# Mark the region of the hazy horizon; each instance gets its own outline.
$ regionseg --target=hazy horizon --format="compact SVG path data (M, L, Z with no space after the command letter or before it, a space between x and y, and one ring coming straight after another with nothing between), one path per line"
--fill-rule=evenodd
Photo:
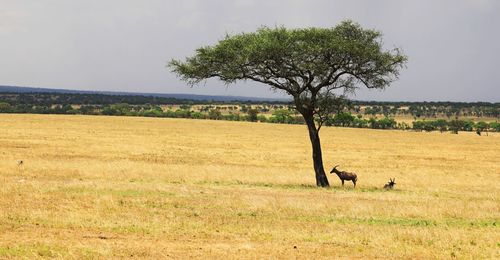
M289 28L310 27L335 27L341 20L350 19L366 27L382 31L385 48L401 47L409 58L408 67L402 70L400 79L384 91L360 89L352 99L368 101L411 101L500 102L500 75L494 71L500 56L500 36L496 27L500 22L500 1L489 0L431 1L355 1L299 0L289 1L271 0L203 1L199 0L177 1L147 0L143 1L119 0L102 1L92 0L59 1L54 0L26 1L0 0L0 56L0 85L99 91L165 93L284 98L288 97L261 84L241 82L228 87L216 80L210 80L192 89L170 72L166 65L169 60L193 55L197 47L214 44L226 34L255 31L260 26L285 26Z
M287 98L289 101L293 101L291 97L287 95L282 96L270 97L247 96L235 95L227 95L223 94L219 95L205 94L196 93L166 92L138 92L130 91L108 90L96 90L78 89L56 88L44 87L22 86L14 86L0 85L0 87L9 87L32 88L48 89L63 90L77 91L88 92L103 92L103 94L107 94L109 92L120 93L143 94L147 94L170 95L168 94L177 95L210 96L233 97L263 98L275 99L276 101L281 102L286 101ZM355 97L357 96L352 96L349 100L364 102L374 102L372 101L381 102L406 102L410 103L427 102L445 102L468 103L475 103L479 102L492 103L500 103L500 101L462 101L440 100L425 100L421 101L397 100L387 100L379 99L381 100L361 99Z

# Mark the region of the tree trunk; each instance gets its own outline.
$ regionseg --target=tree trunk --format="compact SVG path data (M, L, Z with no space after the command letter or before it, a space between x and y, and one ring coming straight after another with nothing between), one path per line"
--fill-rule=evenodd
M326 175L324 170L322 158L321 143L320 144L319 132L314 122L314 119L312 115L304 115L304 118L307 125L312 146L312 152L313 164L315 172L316 182L317 186L322 187L329 187L329 183Z

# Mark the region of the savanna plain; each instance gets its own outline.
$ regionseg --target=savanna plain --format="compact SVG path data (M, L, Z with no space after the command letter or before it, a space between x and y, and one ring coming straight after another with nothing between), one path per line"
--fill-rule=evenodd
M479 135L472 133L453 134L324 127L321 132L325 170L340 163L339 169L358 173L358 186L354 189L349 181L342 188L336 175L329 175L331 188L315 188L310 145L306 126L221 121L127 117L1 114L0 122L0 258L167 258L311 258L411 258L422 259L463 258L500 259L500 134ZM395 190L386 190L382 188L389 178L396 178Z

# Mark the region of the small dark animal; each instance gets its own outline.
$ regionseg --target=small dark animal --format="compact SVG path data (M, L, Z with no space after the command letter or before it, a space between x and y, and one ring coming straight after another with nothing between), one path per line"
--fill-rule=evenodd
M337 165L331 170L330 174L335 172L342 182L342 186L344 186L344 182L345 180L350 181L352 181L354 185L356 188L357 176L355 173L352 173L344 171L340 171L336 169L339 165Z
M394 185L396 184L395 181L395 177L394 179L390 179L390 183L389 181L388 183L384 185L384 189L393 189Z

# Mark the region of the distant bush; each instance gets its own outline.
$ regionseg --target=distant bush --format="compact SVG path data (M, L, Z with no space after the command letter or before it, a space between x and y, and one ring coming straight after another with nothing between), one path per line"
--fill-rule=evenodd
M268 118L267 117L263 115L259 115L257 118L258 121L261 122L268 122Z
M487 123L482 121L475 123L470 120L461 120L457 119L449 121L442 119L437 120L417 121L412 122L412 129L418 131L441 131L439 132L450 131L456 134L460 131L475 131L479 134L484 131L493 131L495 132L500 131L498 122Z
M212 120L219 120L223 119L222 114L219 110L215 109L210 109L212 110L209 110L208 114L208 118Z
M358 117L359 118L355 118L352 124L353 127L362 128L367 128L368 126L368 120L363 119Z
M377 128L380 129L393 129L395 128L397 124L395 120L391 118L386 117L377 121Z
M199 112L191 112L191 118L196 119L205 119L206 117L203 113Z
M191 112L192 111L183 109L179 109L174 112L176 118L191 118ZM214 118L218 120L221 119L220 114L221 113L217 110L219 114L219 116L220 117Z
M240 121L241 118L239 114L237 113L232 113L230 112L229 114L225 115L223 115L223 120L232 121Z
M8 103L4 102L0 102L0 113L10 113L12 109L12 106Z
M489 127L492 131L499 132L500 132L500 123L498 122L491 122L489 125Z
M288 110L282 109L278 109L274 111L272 115L269 119L268 121L272 123L291 124L293 124L295 120L294 119L291 115L291 112Z
M446 120L442 119L437 119L439 120L432 121L432 124L435 129L435 130L439 130L441 132L447 131L448 127L448 124Z
M329 126L334 125L332 126L337 126L348 127L353 126L355 118L352 114L345 112L341 112L337 114L332 118L326 120L325 125Z
M259 110L257 109L248 109L247 114L248 112L248 121L255 122L258 120L258 116Z

